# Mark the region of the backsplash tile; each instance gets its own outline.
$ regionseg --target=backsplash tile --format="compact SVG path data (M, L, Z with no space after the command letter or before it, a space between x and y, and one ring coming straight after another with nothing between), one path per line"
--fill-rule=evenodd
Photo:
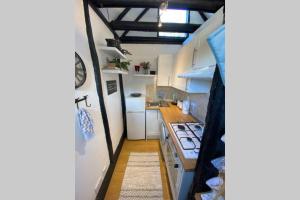
M209 93L205 93L201 94L189 94L189 96L191 104L190 109L190 113L199 120L203 122L205 122L205 119L207 111L207 107L209 99Z
M175 98L175 99L182 100L187 99L187 97L189 97L191 105L190 106L190 114L192 115L200 121L205 123L205 120L209 98L209 93L204 94L190 94L172 87L166 86L161 86L147 85L146 90L147 101L157 101L162 99L167 100L173 100L173 94Z

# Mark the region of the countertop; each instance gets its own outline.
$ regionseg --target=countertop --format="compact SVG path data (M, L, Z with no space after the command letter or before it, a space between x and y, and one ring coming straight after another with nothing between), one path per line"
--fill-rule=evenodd
M160 107L156 106L150 107L146 106L146 110L160 110L163 119L167 127L169 133L175 146L176 150L183 165L184 170L187 171L194 171L196 164L197 159L185 159L182 152L180 147L176 139L176 135L173 132L171 127L169 123L174 122L198 122L195 118L188 114L183 114L181 110L175 105L169 104L169 107Z

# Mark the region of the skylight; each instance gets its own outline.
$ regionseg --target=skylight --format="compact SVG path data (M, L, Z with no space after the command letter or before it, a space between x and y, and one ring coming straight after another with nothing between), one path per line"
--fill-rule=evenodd
M187 10L180 10L168 9L163 13L162 14L160 10L160 17L163 27L163 23L187 23L188 19L187 12ZM168 37L186 37L187 35L188 34L184 33L166 32L159 32L159 36Z

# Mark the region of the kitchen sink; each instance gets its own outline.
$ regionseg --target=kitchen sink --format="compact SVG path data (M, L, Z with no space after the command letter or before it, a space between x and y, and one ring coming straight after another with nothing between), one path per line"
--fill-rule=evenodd
M156 102L147 102L147 106L152 107L169 107L168 102L164 101L158 101Z
M151 107L154 106L159 106L161 104L158 102L147 102L147 105Z
M168 102L164 101L161 101L160 103L160 107L169 107L169 106Z

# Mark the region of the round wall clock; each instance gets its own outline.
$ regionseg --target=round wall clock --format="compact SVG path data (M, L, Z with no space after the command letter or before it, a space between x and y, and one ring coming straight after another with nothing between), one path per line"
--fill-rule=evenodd
M76 89L83 85L86 80L86 69L84 64L82 60L79 55L75 52L75 87Z

